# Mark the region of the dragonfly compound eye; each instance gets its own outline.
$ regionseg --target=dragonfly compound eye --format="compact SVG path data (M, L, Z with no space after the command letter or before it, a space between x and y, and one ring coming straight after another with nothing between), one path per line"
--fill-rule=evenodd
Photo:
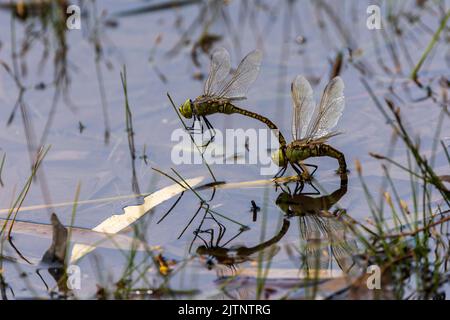
M187 99L180 107L179 110L180 112L183 116L184 117L189 119L192 118L193 113L192 112L192 101L191 99Z
M207 247L203 245L201 245L197 248L196 252L198 255L202 255L206 254L207 250Z

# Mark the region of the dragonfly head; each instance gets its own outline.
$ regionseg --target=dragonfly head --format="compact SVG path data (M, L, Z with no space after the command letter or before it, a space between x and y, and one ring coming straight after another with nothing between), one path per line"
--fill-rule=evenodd
M196 253L199 255L203 255L207 254L208 250L208 248L206 246L202 245L201 245L197 248Z
M274 152L273 152L271 156L272 160L277 166L282 167L286 167L287 165L287 161L284 150L281 148Z
M193 112L193 104L191 99L187 99L180 107L179 110L183 117L187 118L188 119L192 118Z
M280 207L280 208L283 212L288 213L290 212L290 204L291 196L287 193L284 192L280 194L276 200L276 205Z

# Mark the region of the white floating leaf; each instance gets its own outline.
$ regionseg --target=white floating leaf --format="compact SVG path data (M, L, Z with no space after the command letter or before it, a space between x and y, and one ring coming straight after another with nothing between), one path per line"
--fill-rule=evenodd
M126 228L138 220L150 210L156 206L182 192L187 189L177 184L173 184L149 195L144 198L144 203L140 205L135 205L126 207L123 214L115 215L108 218L91 230L111 234L115 234ZM75 244L72 250L70 260L70 264L74 263L85 255L94 250L96 246L80 244ZM191 187L196 185L202 181L204 177L202 177L185 180Z

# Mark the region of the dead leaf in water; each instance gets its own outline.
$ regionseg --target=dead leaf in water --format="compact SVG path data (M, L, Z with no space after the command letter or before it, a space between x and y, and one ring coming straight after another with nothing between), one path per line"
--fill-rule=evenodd
M42 259L43 262L52 264L53 263L58 263L63 265L65 259L67 247L68 230L61 223L55 213L52 213L51 220L53 232L52 243L49 249L45 253Z

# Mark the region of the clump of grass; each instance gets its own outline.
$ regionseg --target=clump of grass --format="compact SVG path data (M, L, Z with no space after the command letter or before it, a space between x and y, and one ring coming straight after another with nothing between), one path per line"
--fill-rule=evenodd
M31 187L33 181L36 176L38 170L50 147L45 149L41 148L36 155L35 160L33 164L31 169L31 173L17 197L10 208L6 218L0 230L0 294L3 299L7 299L7 295L6 290L9 287L4 277L3 270L3 261L8 258L4 256L4 244L6 240L8 241L11 246L16 252L20 258L24 260L26 263L31 264L31 263L16 247L13 242L11 234L17 215ZM8 230L6 230L8 225L9 221L12 221ZM33 289L29 286L28 287L33 293Z
M449 259L449 250L448 241L443 237L446 233L447 223L450 219L450 195L449 191L435 172L427 158L421 154L420 145L411 138L411 133L406 130L400 111L391 100L385 99L387 110L374 94L367 82L363 79L363 83L377 107L380 109L396 135L401 139L406 148L407 164L401 164L390 157L377 154L371 154L375 158L391 164L409 174L413 208L409 208L408 204L399 196L399 190L393 181L386 166L382 165L390 191L384 191L384 200L390 210L392 217L390 225L382 207L376 203L370 189L364 181L361 164L357 163L356 170L360 179L374 221L372 230L355 221L352 230L365 246L361 256L367 265L376 264L381 268L383 285L389 292L384 291L373 298L412 298L427 299L434 298L440 295L442 287L448 280L449 273L446 267ZM432 195L437 192L440 196L440 204L432 205ZM450 157L446 158L450 166ZM446 155L447 151L443 145Z
M7 224L8 220L12 220L13 222L10 227L8 231L7 236L8 240L11 240L11 233L15 220L20 209L31 187L33 180L36 175L37 171L49 149L50 148L45 148L47 149L42 149L37 153L36 158L31 170L31 174L27 180L25 184L8 213L4 224L0 232L0 236L5 235L5 231ZM2 245L5 238L2 236Z

